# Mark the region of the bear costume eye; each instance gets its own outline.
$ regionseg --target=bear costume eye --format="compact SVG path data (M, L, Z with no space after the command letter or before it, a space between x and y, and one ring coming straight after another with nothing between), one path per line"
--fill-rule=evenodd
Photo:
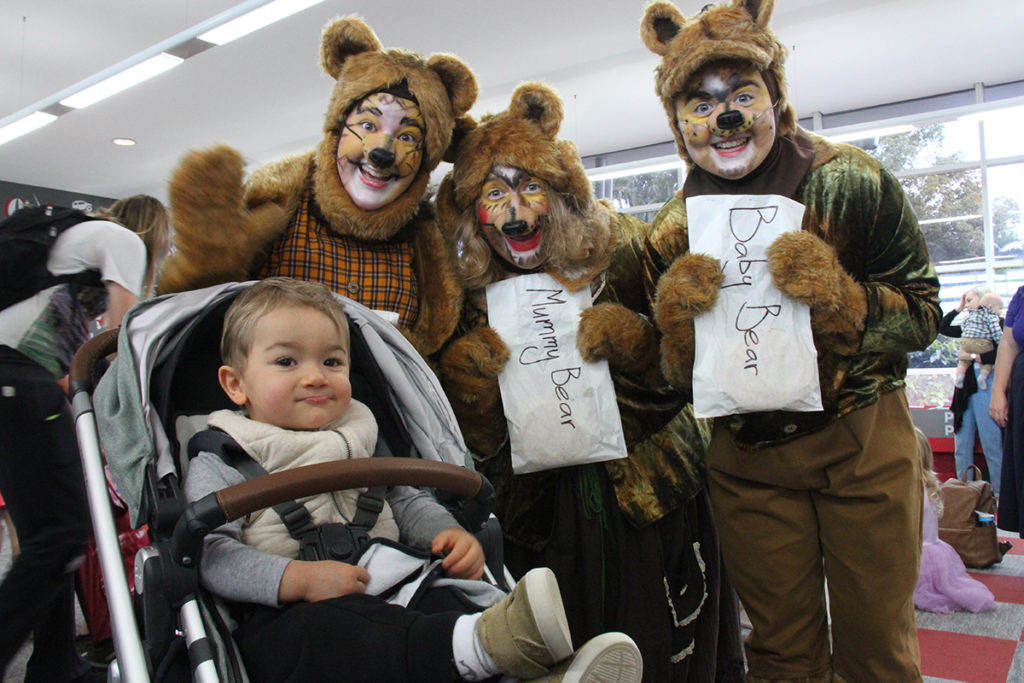
M709 115L713 110L712 105L706 102L699 102L693 109L693 113L698 116L705 117Z

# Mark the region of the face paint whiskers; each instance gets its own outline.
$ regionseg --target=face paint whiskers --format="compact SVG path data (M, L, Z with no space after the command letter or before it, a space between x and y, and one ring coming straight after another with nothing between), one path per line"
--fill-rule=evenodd
M725 128L711 123L693 121L688 119L684 120L685 124L696 129L705 129L709 130L714 134L720 137L727 137L731 135L746 132L764 115L774 111L779 102L775 102L769 107L755 114L748 119L744 116L742 122L738 125L729 128ZM737 110L728 110L722 114L728 113L741 113ZM706 120L711 118L707 116Z

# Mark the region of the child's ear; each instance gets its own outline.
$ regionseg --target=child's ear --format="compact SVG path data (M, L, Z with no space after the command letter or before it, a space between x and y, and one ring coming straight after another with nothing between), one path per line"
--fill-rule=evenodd
M218 370L218 378L220 385L232 402L240 406L244 406L247 401L247 397L242 379L239 373L233 368L227 365L221 365Z

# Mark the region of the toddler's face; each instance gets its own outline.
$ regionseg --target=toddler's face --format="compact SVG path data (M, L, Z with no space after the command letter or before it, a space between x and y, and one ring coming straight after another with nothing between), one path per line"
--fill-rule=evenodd
M222 365L220 382L234 403L246 406L250 419L294 430L312 430L320 428L344 414L351 402L351 385L349 381L349 347L347 334L339 330L329 317L311 308L288 306L268 312L256 323L251 347L242 371Z

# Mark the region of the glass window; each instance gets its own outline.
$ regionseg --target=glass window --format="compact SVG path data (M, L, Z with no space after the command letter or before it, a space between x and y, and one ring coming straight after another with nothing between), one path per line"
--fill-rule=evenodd
M998 258L1004 255L1012 255L1019 261L1024 254L1024 219L1022 219L1022 208L1024 208L1024 163L990 167L988 171L988 184L995 244Z
M953 120L947 122L926 124L921 126L903 125L881 129L874 136L849 142L873 155L894 173L914 169L921 169L980 159L980 140L976 120Z
M937 265L949 262L961 262L968 259L984 259L985 245L984 223L982 209L982 186L980 168L960 171L920 175L901 178L901 182L918 219L925 237L932 261Z
M1024 136L1019 135L1021 122L1024 118L1024 105L986 112L981 118L984 122L985 132L986 157L990 159L1024 154Z
M671 198L677 189L678 173L675 169L656 172L616 178L614 182L612 198L616 205L626 208L633 206L644 206L652 204L663 204Z
M901 179L921 220L931 256L940 279L940 296L944 313L958 306L962 294L975 286L988 286L1003 298L1004 310L1013 294L1024 282L1024 219L1021 214L1024 203L1024 164L989 167L983 176L981 169ZM957 361L958 339L940 335L926 351L909 354L910 371L907 378L908 399L913 407L948 407L953 391L953 370ZM985 238L982 218L970 216L950 219L949 214L976 206L978 213L982 211L982 178L988 189L994 256L989 264L984 255ZM990 132L986 124L986 140Z
M611 199L617 210L628 213L631 208L655 206L659 207L672 198L678 188L679 180L679 173L676 169L634 174L593 182L596 197Z

